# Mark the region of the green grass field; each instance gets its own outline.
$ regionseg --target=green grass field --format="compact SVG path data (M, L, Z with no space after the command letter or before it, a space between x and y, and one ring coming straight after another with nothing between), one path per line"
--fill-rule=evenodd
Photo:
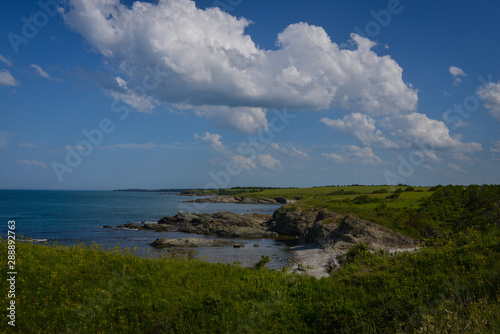
M139 258L119 251L113 252L79 246L70 247L60 246L55 247L18 243L18 265L16 331L22 333L270 333L334 333L419 332L423 333L458 332L474 325L474 333L492 333L500 328L500 313L498 289L500 282L497 259L500 251L500 231L496 228L487 235L472 229L464 231L456 239L448 239L417 252L397 255L379 254L364 254L330 276L319 280L310 277L263 269L256 270L228 265L207 263L196 260L169 259L165 260ZM5 243L1 243L1 253L6 252ZM6 331L5 317L0 327Z
M430 220L425 226L410 226L408 215L419 209L422 202L434 193L429 187L387 186L333 186L331 187L299 188L273 189L265 189L259 192L242 193L237 196L262 197L274 198L281 196L289 199L302 198L292 205L292 209L298 208L305 210L325 208L341 214L350 214L374 222L415 238L424 238L427 224L438 230L443 230L442 226ZM400 197L393 199L386 199L397 191ZM411 191L405 191L408 187Z

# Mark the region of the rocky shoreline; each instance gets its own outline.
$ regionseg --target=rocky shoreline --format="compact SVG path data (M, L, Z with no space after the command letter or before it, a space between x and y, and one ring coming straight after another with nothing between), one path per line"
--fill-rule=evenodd
M269 198L257 197L250 197L244 196L240 197L236 196L214 196L212 197L201 198L197 199L188 201L183 201L183 203L223 203L246 204L272 204L276 205L283 204L293 204L297 200L293 200L282 197Z
M170 239L166 238L158 238L150 245L156 248L160 248L175 247L175 248L182 247L194 248L199 247L217 247L232 246L237 248L244 247L243 243L238 243L230 240L222 239L213 239L191 238Z
M366 244L370 251L387 251L410 250L415 249L418 245L418 241L391 230L378 224L348 215L343 215L324 209L316 209L304 210L296 206L284 205L270 215L256 213L246 214L237 214L229 212L221 212L212 214L179 212L175 215L161 218L157 223L129 224L117 227L143 230L166 231L172 231L216 236L223 239L203 239L191 238L173 239L159 238L149 245L156 247L208 247L227 246L242 247L242 245L227 238L263 238L296 237L301 245L291 249L293 256L297 260L290 270L294 272L304 272L317 277L327 276L325 268L328 260L338 255L346 253L352 246L362 243ZM205 200L209 199L214 203L231 203L226 201L239 201L238 203L251 201L244 197L240 198L232 196L219 196L219 197L200 199Z
M256 213L244 214L238 214L230 212L221 212L212 214L202 213L192 213L180 212L173 216L166 216L158 221L158 225L175 226L177 231L187 233L194 233L206 235L214 235L225 238L274 238L278 237L278 233L268 230L267 223L271 216L269 215Z

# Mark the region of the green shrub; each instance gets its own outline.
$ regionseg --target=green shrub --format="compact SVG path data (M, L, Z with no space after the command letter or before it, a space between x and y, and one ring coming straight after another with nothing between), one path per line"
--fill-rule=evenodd
M269 256L266 256L262 255L260 260L254 265L254 269L259 270L257 269L265 268L265 265L270 262L270 260Z
M384 188L382 189L376 190L371 193L373 194L382 194L390 192L386 189Z
M367 195L362 195L355 197L352 201L353 203L358 204L374 203L379 202L382 200L380 199L375 197L371 197Z
M386 197L386 199L391 200L398 199L400 196L401 192L394 192L394 193Z
M437 185L433 187L432 187L427 191L432 192L433 192L438 190L442 188L443 186L439 184L440 185Z
M339 264L342 265L355 262L355 261L360 260L367 257L371 254L366 244L365 243L361 243L355 245L351 247L347 253L343 255L339 255L337 258Z

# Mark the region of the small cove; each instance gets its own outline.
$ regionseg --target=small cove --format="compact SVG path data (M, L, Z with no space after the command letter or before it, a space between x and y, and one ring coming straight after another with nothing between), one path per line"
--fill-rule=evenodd
M214 236L208 236L175 232L161 232L137 230L102 228L106 225L116 226L128 223L155 222L167 215L173 215L180 211L202 212L211 213L227 211L241 214L254 212L258 213L271 214L281 205L217 203L194 204L182 202L200 197L187 197L174 194L161 195L150 192L73 191L0 190L0 216L3 221L16 220L17 233L22 236L52 243L71 245L81 243L88 245L93 244L102 245L105 249L118 247L132 249L137 248L136 254L140 256L167 257L176 254L190 254L196 258L209 262L238 263L242 266L251 266L260 260L261 256L269 256L271 261L266 267L277 269L287 265L284 260L290 256L287 243L270 239L230 239L244 244L243 248L223 247L204 247L185 249L155 249L148 244L160 237L171 238L214 238Z

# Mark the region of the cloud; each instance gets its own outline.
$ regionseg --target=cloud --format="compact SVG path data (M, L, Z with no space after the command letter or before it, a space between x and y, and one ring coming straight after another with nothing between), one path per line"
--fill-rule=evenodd
M207 132L202 136L201 136L195 133L194 135L197 140L209 145L213 150L219 153L225 154L229 154L230 152L223 144L221 141L222 136L218 134L212 134L208 132Z
M114 78L116 79L116 81L120 87L124 89L128 89L127 84L125 80L118 76L118 77Z
M451 163L450 164L449 162L448 167L451 169L458 172L462 173L466 173L466 170L465 170L459 166Z
M275 143L269 143L269 148L279 152L285 154L285 155L293 158L308 159L310 158L310 155L304 150L297 149L297 148L291 145L281 146L279 144Z
M0 53L0 61L4 63L8 66L9 66L9 67L13 65L12 60L11 62L10 58L6 58L2 55Z
M249 170L257 168L257 166L253 159L239 155L233 155L230 160L232 160L236 165L240 167L244 170Z
M500 81L496 83L488 83L486 84L478 90L478 95L483 101L485 108L489 110L490 114L495 118L500 121Z
M216 106L208 106L206 105L197 107L191 106L196 115L203 116L209 119L215 120L217 126L224 128L235 128L243 133L250 134L261 128L268 128L268 123L266 117L266 112L263 108L240 107Z
M51 77L43 68L38 65L34 64L32 64L29 66L35 70L38 76L51 80L58 81L62 81L62 79L56 78Z
M34 166L42 168L45 168L49 166L44 162L42 161L33 160L15 160L16 163L29 166Z
M135 93L134 91L129 89L125 89L124 92L120 92L111 90L106 90L106 93L116 100L121 100L136 109L137 111L150 114L160 103L151 96L140 94ZM125 87L126 85L125 81L119 83L121 87L125 82Z
M11 86L16 86L20 85L20 82L15 79L8 70L3 69L3 70L0 71L0 85Z
M377 115L394 112L415 110L418 99L416 90L402 80L402 68L389 56L378 56L372 49L376 43L355 34L351 35L353 47L344 49L332 41L323 28L303 23L292 24L277 36L277 48L273 50L260 49L245 31L250 22L244 18L237 18L215 7L200 10L192 0L160 1L156 3L136 2L127 7L116 0L99 1L89 0L72 0L64 18L67 25L85 38L92 47L114 65L118 74L126 80L128 87L141 86L148 75L157 79L159 86L149 92L157 101L193 106L196 113L213 120L221 127L230 126L247 133L265 125L265 110L272 108L313 109L340 108Z
M462 79L459 77L463 76L464 77L468 75L461 69L461 68L453 66L452 65L449 69L449 73L453 76L454 80L454 84L455 86L460 84L461 82L462 84Z
M499 141L493 142L492 141L492 146L490 147L490 151L496 153L500 153L500 139Z
M348 149L343 149L339 154L335 153L323 153L322 155L331 160L338 163L360 163L364 165L374 166L383 164L383 161L377 156L373 152L371 148L367 147L363 148L351 145L346 148Z
M257 155L257 160L259 164L267 168L272 170L277 171L281 170L282 167L280 161L274 158L269 154L266 154L262 155Z
M260 166L271 170L278 171L282 168L280 161L269 154L257 154L247 157L236 153L225 147L221 140L222 136L218 134L214 134L207 132L202 136L195 134L194 135L196 139L208 145L213 150L223 155L226 161L232 161L243 170L251 170L256 169Z
M433 150L447 152L463 152L470 153L483 150L481 144L473 142L469 143L464 143L457 139L450 136L449 131L444 122L436 120L430 119L424 114L415 113L404 115L392 115L381 120L382 126L391 131L392 135L401 137L404 142L412 148L417 149L427 148L423 150L431 159Z
M101 148L115 150L119 149L130 150L143 150L166 149L178 149L182 148L182 145L162 144L156 144L152 142L148 142L146 143L127 143L123 144L105 145L101 146ZM85 147L79 146L75 149L81 150L85 150Z
M29 148L36 149L41 148L32 143L26 142L28 143L18 143L18 146L22 148Z
M381 131L376 129L375 120L366 115L359 113L354 113L344 116L343 119L334 120L322 117L321 122L335 130L356 138L365 146L387 148L397 148L398 146L396 143L389 139L385 138Z
M364 147L377 147L390 150L403 149L413 149L422 150L428 159L437 162L442 160L436 154L436 152L449 153L455 154L460 153L471 153L483 150L481 144L475 142L467 143L462 142L459 134L454 137L450 136L449 131L445 124L441 121L430 119L423 113L408 113L399 114L395 113L376 119L360 113L354 113L347 115L342 119L333 120L328 118L322 118L321 122L335 130L356 138ZM377 129L375 124L379 124L383 128L389 131L394 140L386 138L381 130Z
M15 135L11 133L6 131L0 131L0 148L5 149L9 148L8 147L8 144L10 140L10 139Z

